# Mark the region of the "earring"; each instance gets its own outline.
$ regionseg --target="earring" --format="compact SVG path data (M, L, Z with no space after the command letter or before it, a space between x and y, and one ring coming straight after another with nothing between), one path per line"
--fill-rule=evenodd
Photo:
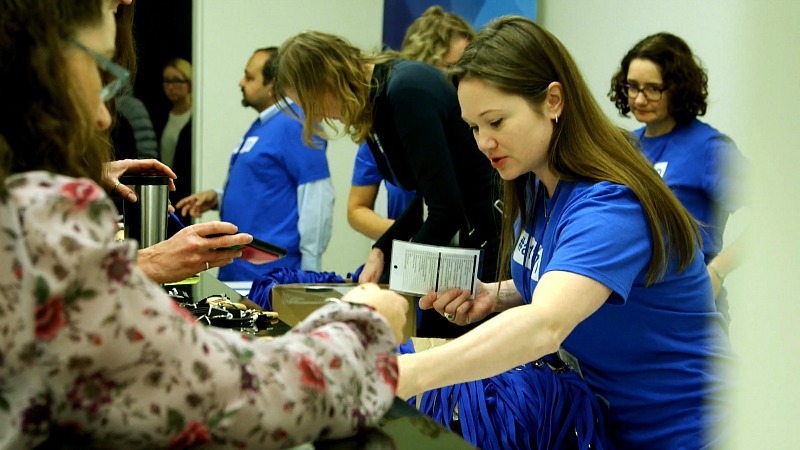
M557 114L555 117L555 122L557 125L558 121L559 116Z

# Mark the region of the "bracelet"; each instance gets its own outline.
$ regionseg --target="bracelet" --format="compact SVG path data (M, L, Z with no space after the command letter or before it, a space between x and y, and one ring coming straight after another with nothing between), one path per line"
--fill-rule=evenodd
M726 275L724 275L714 263L710 263L707 267L719 278L720 282L724 282Z

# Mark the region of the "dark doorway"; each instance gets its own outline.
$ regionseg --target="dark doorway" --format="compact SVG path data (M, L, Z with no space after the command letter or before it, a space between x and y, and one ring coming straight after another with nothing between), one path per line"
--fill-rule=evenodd
M133 30L136 42L138 58L138 71L134 86L136 95L147 107L154 123L164 121L171 107L170 103L164 95L161 82L163 65L171 58L180 57L192 62L192 0L137 0L135 4L134 26Z

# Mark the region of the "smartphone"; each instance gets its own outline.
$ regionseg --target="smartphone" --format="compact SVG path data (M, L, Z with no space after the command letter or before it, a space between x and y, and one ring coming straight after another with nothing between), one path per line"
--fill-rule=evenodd
M286 256L286 249L270 243L254 238L252 242L244 246L231 246L224 249L237 250L241 249L242 253L240 259L258 265L274 261ZM221 236L224 234L207 235L208 238Z
M239 258L253 264L262 264L274 261L286 256L286 249L264 241L254 238L252 242L246 245L242 250L242 256Z

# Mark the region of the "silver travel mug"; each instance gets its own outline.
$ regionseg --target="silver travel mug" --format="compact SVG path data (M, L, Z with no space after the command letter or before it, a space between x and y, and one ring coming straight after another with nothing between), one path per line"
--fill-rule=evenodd
M169 177L162 175L136 175L120 177L120 182L134 190L138 198L137 203L124 202L123 207L124 235L126 239L137 239L140 248L148 247L164 240L166 236L168 203L168 189Z

